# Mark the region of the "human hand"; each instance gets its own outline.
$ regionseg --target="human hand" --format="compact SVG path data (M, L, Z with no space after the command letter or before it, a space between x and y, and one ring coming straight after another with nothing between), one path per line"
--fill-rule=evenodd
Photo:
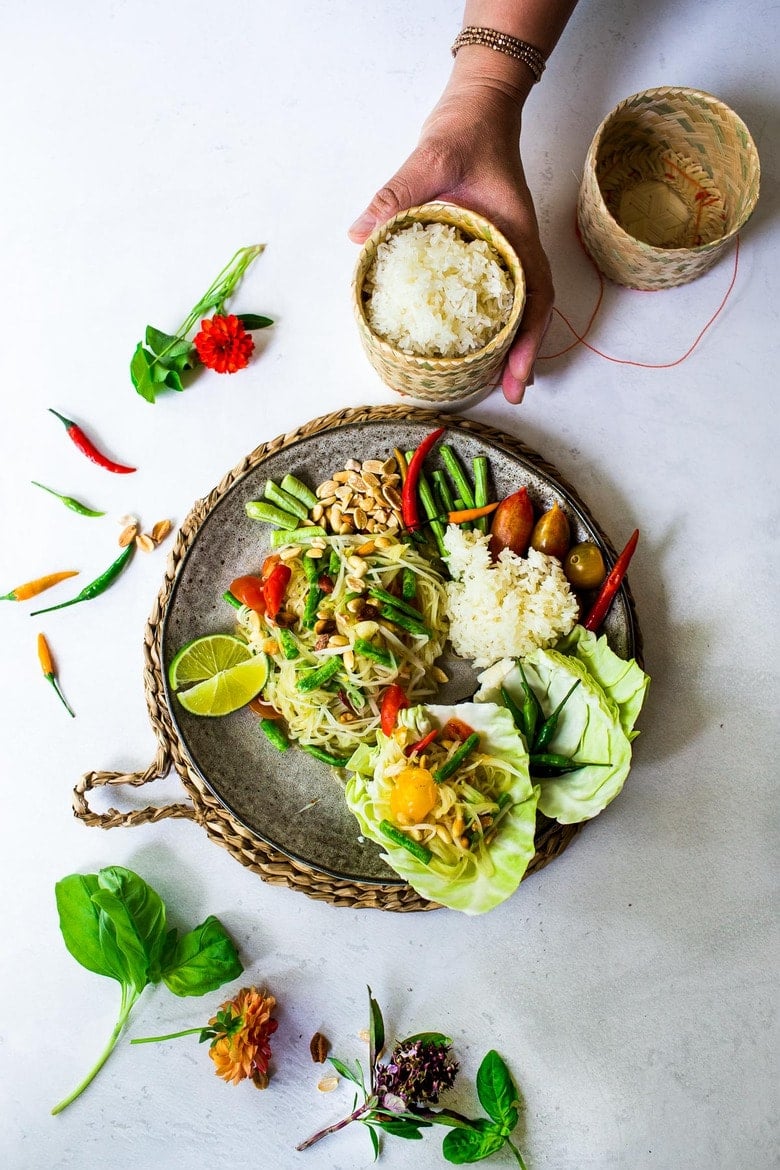
M526 307L502 375L502 389L508 403L521 403L527 386L532 384L534 363L551 317L555 297L549 263L540 239L537 219L520 157L520 105L514 95L488 82L451 84L424 125L418 145L400 169L376 195L348 232L355 243L363 243L374 228L404 209L435 199L449 200L485 216L501 230L519 254L526 278Z

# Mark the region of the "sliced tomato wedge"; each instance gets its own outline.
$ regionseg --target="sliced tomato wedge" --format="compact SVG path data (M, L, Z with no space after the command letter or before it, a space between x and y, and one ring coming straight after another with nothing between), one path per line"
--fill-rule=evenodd
M266 603L263 582L258 576L246 575L234 580L230 586L230 591L242 604L259 613L266 613Z
M409 701L403 689L397 684L390 684L383 693L380 709L380 722L383 733L389 736L395 728L399 711L409 707Z
M474 729L466 723L458 718L454 717L446 722L441 731L442 738L456 740L464 743L470 736L474 734Z

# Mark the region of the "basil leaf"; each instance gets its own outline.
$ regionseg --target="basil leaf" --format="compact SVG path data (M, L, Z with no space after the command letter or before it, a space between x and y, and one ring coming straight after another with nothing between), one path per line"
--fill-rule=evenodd
M143 975L143 982L133 979L136 986L143 987L151 978L151 971L159 968L160 957L166 940L166 911L162 899L145 881L132 871L118 866L102 869L98 875L99 888L93 895L93 899L109 918L115 931L119 948L132 965L134 976Z
M419 1042L425 1044L448 1045L452 1045L452 1039L446 1035L436 1032L421 1032L408 1037L398 1043L403 1047Z
M381 1011L377 1002L373 997L369 986L370 1026L370 1068L372 1089L374 1082L374 1067L384 1047L385 1039L384 1025Z
M191 342L184 338L169 335L151 326L147 326L145 337L146 344L157 357L173 358L188 354L191 348Z
M162 978L169 990L180 997L202 995L239 976L243 970L236 948L219 920L210 915L202 924L185 934L176 944L162 971Z
M374 1154L374 1162L378 1159L380 1151L379 1142L377 1135L372 1127L368 1125L368 1130L370 1137Z
M154 382L152 377L151 368L154 362L154 356L139 342L130 364L130 373L132 382L139 395L149 402L154 403L156 399L156 391Z
M410 1140L421 1140L423 1136L415 1122L399 1119L388 1121L376 1121L377 1126L387 1133L396 1136Z
M506 1065L496 1051L492 1050L486 1054L477 1072L476 1086L479 1099L486 1112L495 1121L513 1128L517 1121L516 1107L519 1103L517 1090Z
M124 982L125 969L120 954L111 940L101 937L99 908L92 901L92 896L99 886L96 874L82 875L75 874L64 878L55 884L55 894L61 930L66 947L73 957L88 970Z
M475 1162L488 1157L500 1149L504 1143L504 1136L490 1123L486 1121L477 1128L466 1129L460 1128L451 1130L445 1137L442 1146L442 1153L445 1159L454 1164L465 1164ZM479 1122L474 1122L475 1128Z
M268 327L274 324L273 320L265 316L247 313L243 314L237 314L238 320L243 324L245 329L250 330L257 330Z
M340 1075L342 1077L361 1087L361 1082L358 1076L350 1070L346 1064L337 1058L333 1057L329 1057L329 1061Z

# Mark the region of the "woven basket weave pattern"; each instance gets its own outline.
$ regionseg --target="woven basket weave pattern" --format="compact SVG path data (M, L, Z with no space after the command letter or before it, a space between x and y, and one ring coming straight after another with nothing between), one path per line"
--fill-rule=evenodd
M657 290L689 282L707 270L719 257L751 216L758 198L760 169L757 151L747 128L731 109L712 95L693 89L668 87L643 91L624 100L602 122L589 148L579 193L577 215L581 238L592 259L606 276L620 284L639 289Z
M398 392L432 404L456 403L497 382L508 351L521 318L525 301L525 282L522 267L516 253L497 229L481 216L448 203L430 203L400 213L372 233L360 253L352 282L353 307L362 343L369 360L386 385ZM378 246L394 232L417 223L435 223L453 225L469 237L486 241L502 260L514 284L515 296L509 319L500 332L483 348L463 357L451 358L426 358L403 353L376 335L371 329L365 316L363 287L366 276L376 257Z

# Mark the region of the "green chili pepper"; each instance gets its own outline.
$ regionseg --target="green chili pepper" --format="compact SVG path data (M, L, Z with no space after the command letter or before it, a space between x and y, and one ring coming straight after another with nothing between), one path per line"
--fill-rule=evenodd
M61 501L68 508L81 515L89 517L100 517L105 515L105 512L92 509L73 497L61 494L46 486L36 481L31 481L32 483Z
M241 608L242 604L229 590L224 592L222 596L224 601L237 610Z
M551 714L542 724L535 736L532 749L534 753L543 753L552 740L556 730L560 714L563 708L571 695L580 684L581 680L577 680Z
M396 665L395 660L391 654L382 650L363 638L356 638L354 645L354 651L362 656L373 660L389 669L393 669Z
M441 783L450 777L474 750L478 747L480 740L479 734L474 732L460 745L449 759L438 769L433 774L433 778L436 783Z
M340 670L343 665L339 656L335 656L330 658L321 666L300 676L296 683L296 689L301 692L309 692L320 687L331 679Z
M537 696L528 682L520 659L516 661L520 672L524 697L522 705L523 719L526 730L526 739L529 746L534 742L537 727L543 719L543 712Z
M133 542L124 549L120 555L99 577L82 589L78 595L70 600L48 608L33 612L31 616L49 612L70 606L85 601L91 600L98 596L108 589L119 576L127 565L132 557L135 547Z
M324 763L333 767L344 768L348 764L348 759L336 757L324 750L312 745L301 745L302 749L310 755Z
M402 573L402 586L401 591L403 600L409 602L415 599L417 591L417 582L415 572L407 566L404 566Z
M531 753L530 758L531 775L540 778L553 778L559 775L563 775L589 766L608 767L610 763L583 761L575 761L573 758L555 753Z
M395 844L404 848L424 864L429 864L433 853L425 846L415 841L387 820L381 820L379 827L382 833Z
M260 724L261 729L271 744L280 751L286 751L289 747L289 741L282 729L276 721L268 719L261 719Z
M280 627L276 631L278 640L282 650L283 655L286 660L295 660L299 655L299 649L295 639L288 629Z
M515 702L513 698L506 688L502 686L500 691L503 702L508 711L509 711L516 726L521 732L528 743L528 729L524 712Z

